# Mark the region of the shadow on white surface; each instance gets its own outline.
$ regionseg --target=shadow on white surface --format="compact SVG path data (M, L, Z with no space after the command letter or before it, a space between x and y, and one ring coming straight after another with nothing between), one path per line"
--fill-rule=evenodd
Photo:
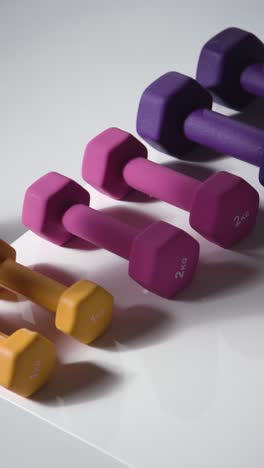
M63 247L65 248L78 250L85 251L91 251L96 250L99 248L97 246L91 243L77 237L72 237Z
M91 346L112 351L120 351L116 346L117 342L123 345L129 349L150 346L165 339L173 330L175 321L169 313L156 307L144 304L137 304L132 307L126 308L115 306L112 325L104 335L96 340ZM32 324L37 330L56 342L61 350L65 347L71 346L73 339L65 336L56 329L54 323L55 315L35 304L30 302L25 303L25 299L21 298L16 307L16 311L11 314L8 312L1 315L5 328L9 333L16 327L27 327ZM56 266L42 263L31 266L32 269L48 276L53 279L62 283L66 286L69 286L79 279L78 275L69 272ZM112 279L121 286L122 282L119 276L118 271L116 276L112 274ZM124 281L127 279L120 273Z
M132 189L126 196L123 200L127 202L144 203L144 204L149 203L147 204L152 203L156 201L157 200L143 193Z
M162 164L166 167L170 169L180 173L194 178L201 181L202 182L204 181L215 173L216 171L211 168L210 167L198 164L190 164L190 163L174 159L172 161Z
M70 272L53 264L43 263L38 263L40 264L35 264L30 266L31 269L44 275L50 277L50 278L59 282L66 286L69 286L80 279L77 275Z
M114 312L112 327L100 338L91 345L96 348L102 348L111 351L117 352L140 348L153 345L167 339L177 326L177 320L172 317L169 313L155 307L138 304L123 310L117 308ZM117 347L117 343L122 345L122 348Z
M180 160L183 160L191 162L197 162L208 163L211 161L219 160L221 159L225 159L226 157L225 155L221 153L209 148L202 145L196 145L193 150L192 150L187 154L180 158L177 154L175 155L171 154L171 156Z
M64 405L71 405L100 399L116 389L120 385L125 382L121 374L96 363L88 362L58 363L56 370L52 377L45 387L38 392L32 399L44 404L58 406L58 397L61 401L59 402Z
M11 309L6 302L6 310L1 311L1 327L4 333L9 334L13 333L16 329L23 328L27 328L40 333L47 337L56 344L57 348L63 350L71 346L72 340L71 338L58 331L55 327L55 315L48 311L28 301L23 301L25 302L15 304L17 306L12 305Z
M175 301L179 300L186 302L206 301L210 299L224 296L227 297L234 293L234 290L238 290L251 284L255 281L258 275L258 270L256 266L249 265L244 263L233 261L205 262L200 261L194 281L189 288L177 295ZM212 312L212 318L214 315Z
M254 126L264 129L264 98L257 98L242 111L239 113L235 114L232 118L241 122Z
M140 230L145 228L152 223L159 221L161 220L152 214L146 213L132 208L128 208L125 206L112 206L114 207L104 208L100 211L114 218L120 220L118 221L131 225L134 229L135 227ZM155 202L155 199L148 197L150 202Z
M0 224L0 228L1 236L0 234L1 239L5 240L6 242L11 243L26 232L27 228L23 225L19 219L15 218Z

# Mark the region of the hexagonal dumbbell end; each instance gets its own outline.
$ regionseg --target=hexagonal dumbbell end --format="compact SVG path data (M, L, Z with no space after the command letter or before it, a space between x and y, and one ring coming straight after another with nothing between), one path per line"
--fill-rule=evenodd
M128 191L134 188L148 195L167 202L186 210L191 211L191 224L201 235L223 247L230 247L247 235L255 225L259 202L259 196L256 190L243 179L226 172L221 172L204 182L200 182L192 178L152 162L146 159L147 152L145 147L129 133L117 128L109 128L97 136L87 145L84 156L82 170L83 178L92 185L111 196L120 198L126 195ZM111 172L115 167L115 183L112 184ZM236 222L237 217L242 217L243 223ZM223 220L215 224L213 220ZM103 183L108 178L109 184ZM247 213L246 221L243 217ZM117 167L114 166L117 159ZM139 157L142 152L143 157Z
M73 236L65 229L62 223L62 219L65 212L72 206L78 204L82 204L89 205L90 198L89 193L76 182L55 172L51 172L37 180L27 189L24 198L22 217L23 224L40 236L58 245L63 245L69 241Z
M82 165L82 175L84 180L103 193L116 199L122 199L131 189L122 176L122 171L128 162L132 159L137 157L147 158L147 149L142 143L129 133L116 128L108 128L90 141L87 145L84 153Z
M149 226L136 237L133 243L130 255L129 272L130 276L145 288L163 297L168 298L174 297L176 293L187 287L192 280L197 266L199 255L199 243L187 233L171 225L164 222L156 222Z
M57 328L63 332L86 344L90 343L104 333L111 323L113 310L113 296L106 290L102 287L90 281L84 280L80 280L68 288L61 284L41 274L15 262L15 250L3 241L0 241L0 285L14 292L21 294L41 306L56 313L55 323ZM7 258L12 262L1 263Z
M113 310L113 296L103 288L89 281L81 280L70 287L64 292L60 298L57 309L55 323L57 328L65 333L86 344L93 342L99 336L103 334L105 330L109 327L112 320Z
M154 147L159 150L180 157L189 152L195 144L184 134L183 127L185 119L194 111L198 109L211 109L212 105L212 99L208 91L202 88L196 80L176 72L168 72L161 76L150 84L144 91L140 99L137 115L137 120L136 125L138 134Z
M28 189L24 202L23 215L23 223L34 231L47 239L59 244L64 242L68 233L93 243L129 260L133 264L129 268L130 275L146 288L164 297L172 297L180 290L187 286L191 280L198 260L199 250L199 244L189 235L176 227L163 223L156 223L142 232L105 214L90 208L87 203L73 203L75 187L79 197L85 190L66 177L55 173L49 173L40 179ZM81 296L73 294L73 299L68 301L70 314L75 314L73 310L77 302L77 315L82 323L83 303L90 301L90 290ZM59 324L64 323L63 312L56 326L64 327L64 331L72 325ZM80 340L83 326L73 325ZM93 321L99 316L103 317L105 308L96 311ZM36 215L36 221L32 215L27 210L32 210ZM61 193L68 193L65 200L61 197ZM65 314L64 300L62 308ZM68 185L71 190L66 190ZM139 259L135 263L134 258ZM135 267L141 263L141 267ZM44 185L45 190L41 190Z
M190 222L191 226L207 239L223 247L227 248L231 247L242 239L252 230L255 225L259 206L259 196L256 190L243 179L237 176L223 171L215 174L202 183L198 189L193 200L190 213ZM241 212L241 206L243 206L243 212Z
M191 150L194 144L200 144L217 151L237 158L259 167L264 166L264 131L260 129L235 120L212 110L212 98L209 92L196 81L188 77L175 72L170 72L161 76L146 88L141 97L138 109L137 120L137 130L141 137L158 149L178 157L182 157Z
M227 28L216 35L212 38L204 45L200 54L197 70L197 79L201 85L211 90L217 100L224 104L236 109L239 109L248 104L255 97L250 93L254 91L254 82L258 89L257 73L251 70L252 82L252 88L246 89L247 85L243 83L243 73L249 66L264 63L264 45L256 36L249 32L236 28ZM263 83L263 69L261 74L259 74L259 80L263 95L264 88Z
M53 343L38 333L25 329L20 329L8 337L1 335L0 348L0 385L22 396L27 397L34 393L45 384L54 368L56 360L55 348Z

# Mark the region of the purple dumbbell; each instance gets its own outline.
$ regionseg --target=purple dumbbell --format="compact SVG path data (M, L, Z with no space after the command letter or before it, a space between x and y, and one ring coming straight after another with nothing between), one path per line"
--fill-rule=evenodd
M227 28L212 38L204 45L200 54L197 70L197 79L201 85L210 90L214 95L216 100L226 105L235 109L240 109L248 104L257 96L264 97L264 45L256 36L249 32L236 28Z
M98 135L87 144L84 155L82 167L82 175L85 181L104 193L116 199L124 198L131 189L135 189L156 198L167 202L190 212L190 223L192 227L208 240L226 248L230 247L248 235L255 225L259 203L259 196L256 190L243 179L227 172L219 172L210 177L204 183L153 162L147 160L147 149L142 143L130 134L118 128L109 128Z
M181 157L190 151L195 143L201 144L219 152L230 155L260 167L259 177L260 181L264 186L264 131L231 119L221 114L212 111L212 98L209 92L193 79L176 72L167 72L146 88L141 97L137 117L137 130L140 135L153 146L160 150L175 156Z
M22 219L23 224L34 232L47 240L59 245L63 245L75 236L93 243L129 260L129 275L145 288L163 297L170 298L189 285L193 278L198 261L199 253L199 243L188 234L180 229L164 222L156 222L141 231L89 207L90 196L86 190L74 181L58 173L52 172L40 178L27 189L24 200Z

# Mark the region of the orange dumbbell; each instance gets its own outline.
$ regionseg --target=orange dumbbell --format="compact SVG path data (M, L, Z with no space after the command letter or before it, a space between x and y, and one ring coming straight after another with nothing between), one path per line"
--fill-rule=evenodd
M0 332L0 385L22 396L27 397L34 393L46 383L54 368L56 357L55 348L53 343L38 333L25 329L19 329L9 336Z
M51 311L56 313L55 325L58 329L80 341L87 344L92 342L104 332L110 324L112 319L113 299L112 295L102 287L92 282L85 280L80 280L68 288L60 283L28 268L23 266L15 261L16 257L16 251L9 245L0 239L0 286L13 292L20 294L35 303Z

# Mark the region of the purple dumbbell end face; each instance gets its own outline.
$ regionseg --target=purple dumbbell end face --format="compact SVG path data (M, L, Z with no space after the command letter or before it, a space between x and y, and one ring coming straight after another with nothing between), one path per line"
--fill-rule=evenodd
M259 196L256 190L244 180L239 177L226 172L218 172L203 183L198 190L192 204L190 215L190 223L192 227L208 240L217 244L225 248L229 248L241 240L252 230L255 225L259 206Z
M192 280L197 266L199 254L199 243L188 234L181 230L164 222L158 222L152 224L139 234L134 241L132 247L130 254L129 271L130 276L145 288L163 297L168 298L174 297L176 293L187 287Z
M242 88L240 81L241 74L246 67L253 64L264 62L264 45L258 38L251 33L237 28L227 28L208 41L204 46L201 52L197 69L197 79L202 86L211 90L217 101L235 109L239 109L248 104L254 97Z
M40 178L27 189L24 199L22 218L23 224L38 235L58 245L63 245L69 241L73 236L65 230L62 223L62 219L64 214L72 205L79 204L89 205L90 196L88 192L77 183L70 179L60 174L54 172L50 172Z
M209 93L204 89L193 79L176 72L168 72L156 80L146 88L141 97L138 109L137 118L137 131L147 142L160 151L179 157L183 156L191 150L194 145L190 140L185 137L183 129L184 122L190 113L198 109L212 107L212 99Z
M84 154L82 166L82 176L84 180L103 193L116 199L121 199L132 189L127 185L122 176L122 170L128 161L136 157L140 157L147 158L147 150L145 146L129 133L117 128L108 128L90 141L87 145Z

